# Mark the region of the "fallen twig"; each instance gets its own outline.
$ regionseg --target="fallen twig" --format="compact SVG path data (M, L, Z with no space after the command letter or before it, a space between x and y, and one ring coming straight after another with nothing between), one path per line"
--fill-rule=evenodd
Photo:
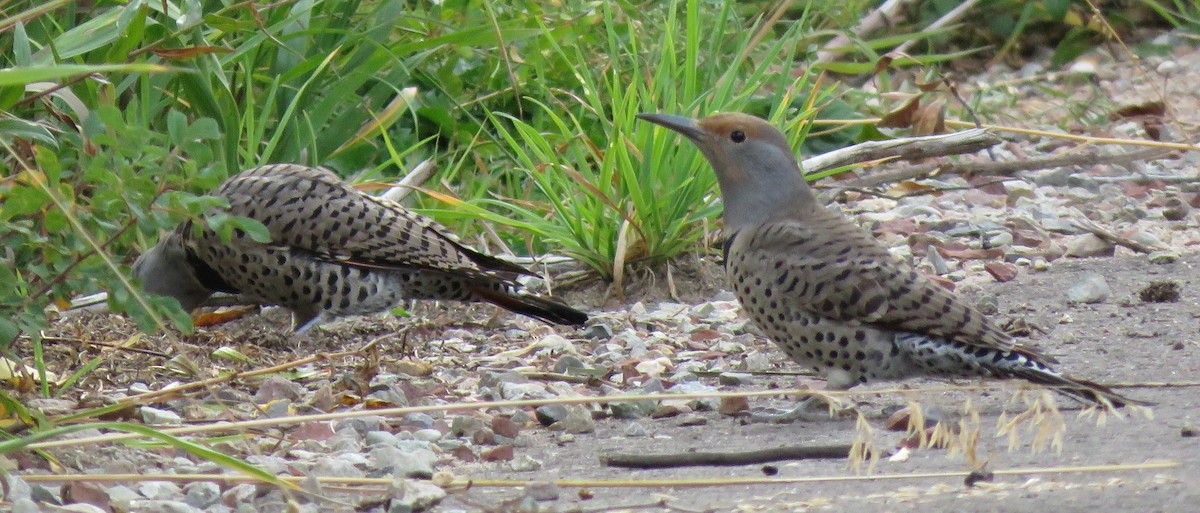
M855 476L770 477L738 478L724 477L706 478L597 480L589 479L566 479L553 481L558 487L585 488L637 488L730 486L895 480L918 479L941 479L950 478L960 480L968 476L971 471L886 474ZM240 483L260 482L256 477L239 474L222 475L214 474L180 474L153 473L143 474L21 474L20 478L27 482L46 482L55 483L78 482L142 482L146 481ZM1064 474L1156 470L1179 468L1183 465L1178 460L1146 463L1010 469L992 470L994 476ZM384 487L391 486L395 479L391 477L376 478L293 476L278 476L283 481L301 483L306 480L314 480L323 485L350 485ZM446 488L523 487L528 485L529 480L483 480L455 477L447 483Z
M901 138L883 141L869 141L808 158L803 161L802 167L807 175L836 168L874 160L895 159L915 160L935 157L973 153L1000 143L1000 139L985 129L973 129L944 135Z
M1073 224L1079 228L1089 232L1100 238L1112 243L1128 248L1136 252L1143 253L1148 253L1165 248L1148 245L1128 238L1122 237L1095 223L1083 217L1072 219Z
M889 183L935 176L953 174L984 176L1001 176L1014 174L1018 172L1074 166L1084 166L1100 164L1118 165L1132 162L1154 160L1172 155L1171 151L1158 148L1147 148L1117 155L1083 154L1056 155L1047 157L1000 162L982 161L932 163L892 170L863 177L836 183L830 190L829 196L834 197L847 189L873 187ZM1184 177L1188 183L1199 181L1196 177Z
M600 461L606 466L630 468L665 468L689 466L726 466L759 464L787 460L820 459L843 459L849 456L851 445L831 445L827 446L785 446L753 451L735 452L696 452L661 454L609 454L600 456Z

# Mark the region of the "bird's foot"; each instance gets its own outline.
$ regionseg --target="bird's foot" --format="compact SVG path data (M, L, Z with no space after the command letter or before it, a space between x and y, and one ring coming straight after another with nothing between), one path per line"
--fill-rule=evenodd
M761 408L751 412L750 418L751 422L774 423L793 423L798 421L811 422L843 418L850 416L856 411L854 406L845 406L838 401L830 397L814 395L805 399L791 409L784 410L776 408Z

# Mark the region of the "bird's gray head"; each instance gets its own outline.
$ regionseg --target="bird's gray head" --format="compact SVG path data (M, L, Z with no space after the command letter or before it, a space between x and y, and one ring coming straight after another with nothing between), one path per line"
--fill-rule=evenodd
M189 311L199 306L214 292L203 286L197 277L194 269L188 262L181 235L173 231L143 254L138 257L133 266L133 275L142 282L143 288L147 293L175 298L181 305L183 309Z
M639 118L671 129L685 136L699 148L714 169L720 186L724 202L724 216L727 229L736 230L745 226L760 224L773 218L805 212L816 206L811 190L807 185L794 155L784 135L763 119L740 113L720 113L700 120L665 114L640 114Z

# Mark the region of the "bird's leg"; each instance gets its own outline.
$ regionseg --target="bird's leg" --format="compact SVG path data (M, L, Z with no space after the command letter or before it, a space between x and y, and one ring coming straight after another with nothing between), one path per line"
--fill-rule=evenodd
M782 410L774 408L764 408L751 414L751 421L756 422L781 423L792 423L798 421L819 421L840 418L847 416L854 411L854 406L844 406L837 399L821 394L813 394L801 401L793 408L786 410ZM845 373L831 371L827 377L826 390L837 391L848 390L855 382Z
M312 328L333 320L333 316L328 316L324 313L318 314L306 314L294 311L292 313L292 327L295 334L301 334Z

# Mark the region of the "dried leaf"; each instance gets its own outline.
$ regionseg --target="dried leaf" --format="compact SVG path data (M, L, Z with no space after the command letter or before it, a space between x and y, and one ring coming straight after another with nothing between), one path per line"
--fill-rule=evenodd
M913 121L916 114L920 107L920 96L915 96L900 108L889 113L883 116L879 122L878 126L882 128L906 128L912 126Z
M942 98L938 98L922 108L918 109L914 115L912 132L914 136L923 136L934 135L946 132L945 119L945 109L946 101Z

